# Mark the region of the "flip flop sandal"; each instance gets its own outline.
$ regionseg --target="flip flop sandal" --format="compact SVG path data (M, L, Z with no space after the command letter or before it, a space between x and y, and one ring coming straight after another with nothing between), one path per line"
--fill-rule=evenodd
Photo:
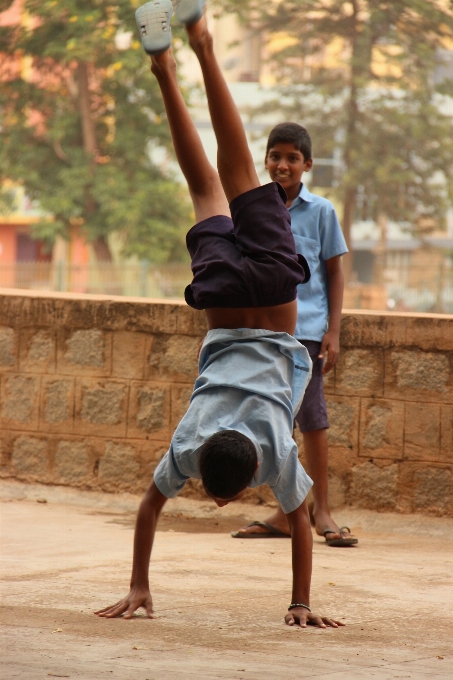
M258 521L254 521L249 523L246 528L254 526L260 526L266 528L268 533L243 533L240 531L236 531L230 533L233 538L255 539L256 538L291 538L291 535L283 533L280 530L265 522Z
M173 0L173 4L178 21L183 24L189 25L198 21L202 17L205 4L205 0Z
M153 55L159 54L170 48L172 40L172 35L170 25L170 21L173 11L171 0L155 0L152 2L148 2L137 9L135 15L137 24L140 34L143 47L148 54Z
M343 525L338 532L327 528L323 533L327 545L333 547L346 547L358 544L358 539L352 536L348 537L344 537L329 539L325 536L330 533L331 534L341 533L343 530L347 530L350 533L349 527Z

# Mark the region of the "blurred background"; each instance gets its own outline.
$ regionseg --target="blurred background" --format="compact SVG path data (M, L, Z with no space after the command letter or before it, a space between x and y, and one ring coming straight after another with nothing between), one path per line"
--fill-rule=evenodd
M261 179L268 180L263 165L267 134L275 124L290 119L308 128L313 141L314 168L304 179L310 191L329 197L336 207L351 254L345 257L345 308L453 313L453 8L450 0L401 0L390 2L374 0L270 0L265 4L246 0L210 2L209 19L215 38L216 51L234 97L240 109ZM162 101L139 41L133 15L141 0L0 0L0 287L181 299L191 276L184 238L194 219L187 190L174 158ZM185 42L184 31L174 25L174 42L184 94L210 159L215 164L216 147L197 64Z

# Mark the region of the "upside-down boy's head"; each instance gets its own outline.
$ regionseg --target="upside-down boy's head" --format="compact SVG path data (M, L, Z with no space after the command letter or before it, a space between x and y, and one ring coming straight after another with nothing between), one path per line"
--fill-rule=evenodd
M222 506L234 500L241 498L250 484L258 466L256 448L248 437L234 430L225 430L216 433L207 440L201 449L199 462L202 481L206 493L214 499L218 506Z

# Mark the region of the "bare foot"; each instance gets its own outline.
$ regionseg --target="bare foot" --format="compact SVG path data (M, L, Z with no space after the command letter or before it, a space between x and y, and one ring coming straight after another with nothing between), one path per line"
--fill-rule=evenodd
M309 507L310 519L315 528L317 535L322 536L328 541L332 541L335 539L347 539L351 541L358 542L351 534L347 527L342 527L340 528L332 518L328 509L324 510L315 511L312 504ZM342 543L338 542L338 546Z
M153 55L151 57L151 70L153 74L157 77L160 75L169 71L173 71L176 72L176 63L171 46L169 49L159 54Z
M332 533L339 533L339 527L330 515L329 510L322 510L318 511L313 509L310 513L314 520L314 524L317 535L324 536L324 532L328 529L332 529Z
M211 34L209 32L205 14L196 22L185 26L189 39L189 44L195 52L205 47L212 47L213 41Z
M280 508L274 513L274 514L264 520L264 524L268 524L283 534L290 536L290 531L286 516ZM244 534L269 534L269 530L265 526L257 525L243 527L237 532L239 535Z

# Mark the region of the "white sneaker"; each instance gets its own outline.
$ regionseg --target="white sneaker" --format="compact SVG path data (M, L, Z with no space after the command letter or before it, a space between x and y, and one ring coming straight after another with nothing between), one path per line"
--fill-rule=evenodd
M173 11L172 2L169 0L154 0L141 6L136 10L135 15L137 24L140 34L143 47L147 53L151 55L162 53L170 48L172 40L172 35L170 26L170 22Z
M173 0L173 5L176 16L180 23L187 25L197 22L202 17L206 0Z

